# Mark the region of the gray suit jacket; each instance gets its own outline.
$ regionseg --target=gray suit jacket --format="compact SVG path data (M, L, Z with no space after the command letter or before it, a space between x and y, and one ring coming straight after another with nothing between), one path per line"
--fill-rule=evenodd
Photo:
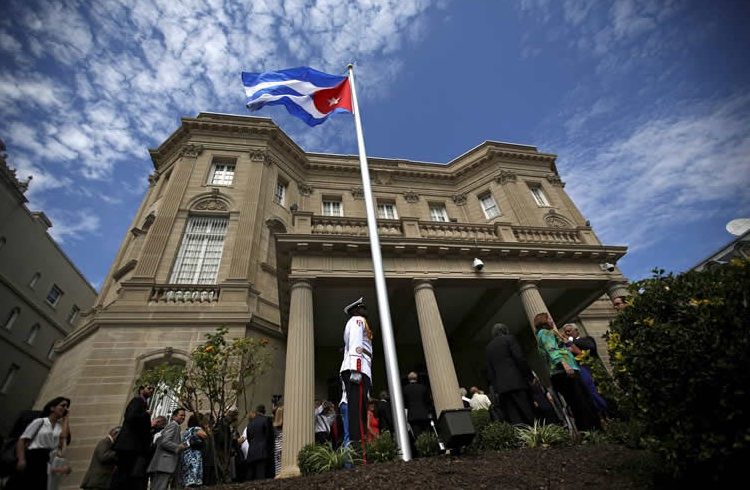
M174 473L177 467L180 449L180 426L172 419L163 430L157 441L157 445L155 453L149 465L148 470L149 473L161 472L162 473Z

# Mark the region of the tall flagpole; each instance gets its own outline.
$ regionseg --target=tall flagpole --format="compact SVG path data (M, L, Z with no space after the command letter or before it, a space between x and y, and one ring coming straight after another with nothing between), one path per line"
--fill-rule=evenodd
M388 384L391 397L393 417L395 422L397 438L403 460L408 462L411 458L411 452L405 417L399 371L384 273L373 198L372 196L370 178L354 80L353 64L349 64L348 69L358 146L363 188L366 206L368 229L376 288L378 307L383 338Z

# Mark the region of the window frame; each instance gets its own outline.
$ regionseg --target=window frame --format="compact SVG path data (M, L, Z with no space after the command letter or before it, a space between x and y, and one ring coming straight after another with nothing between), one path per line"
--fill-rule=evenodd
M38 323L34 323L36 324L33 324L26 337L25 342L25 343L29 345L33 345L38 335L41 330L41 325Z
M393 202L386 201L377 203L376 208L378 219L386 219L397 220L399 219L396 204ZM389 209L392 215L393 216L387 216L388 212ZM381 207L383 212L381 215Z
M71 308L67 318L67 323L71 325L75 324L74 323L77 319L81 311L79 307L78 306L74 304Z
M288 183L282 179L277 179L274 191L274 197L273 199L275 203L285 207L288 187ZM281 194L279 197L279 189L281 189Z
M5 321L3 325L3 329L7 331L11 331L13 326L18 319L20 315L20 307L13 307L10 312Z
M549 200L541 185L535 184L529 184L528 186L533 199L538 207L551 207Z
M323 216L332 217L344 217L344 208L342 200L340 198L330 197L323 197L321 205L321 212ZM326 210L326 204L336 204L338 207L338 214L328 213Z
M55 284L53 284L50 289L45 299L46 303L51 306L56 308L60 301L64 293L60 287ZM56 289L59 293L54 301L50 301L50 296Z
M32 277L28 284L29 288L34 289L38 283L41 277L41 273L37 272L32 276Z
M0 394L7 394L11 387L15 378L20 371L21 367L14 363L10 365L0 388Z
M447 211L447 208L444 203L429 203L430 220L434 222L443 222L447 223L451 221ZM440 211L440 219L436 219L437 213L434 211Z
M236 176L236 161L225 159L214 159L211 164L208 181L208 185L214 186L229 187L233 185L235 174ZM219 166L223 166L221 177L221 181L217 182L215 181L217 172ZM224 175L229 173L231 167L231 176L228 178Z
M218 276L220 269L229 226L229 217L225 215L201 215L188 215L170 277L170 284L217 284ZM215 269L211 277L207 276L206 262L207 258L215 264ZM207 253L215 253L214 257L209 257ZM205 230L198 228L202 226L207 226ZM212 228L219 227L218 233ZM209 251L209 247L214 247L213 251ZM190 278L184 279L190 273ZM194 265L189 262L195 260ZM199 222L206 219L204 223Z
M502 215L500 208L491 192L486 192L479 195L478 198L481 207L485 215L486 219L493 219ZM485 202L488 198L490 200L492 205L488 207ZM494 209L494 214L490 215L489 210Z

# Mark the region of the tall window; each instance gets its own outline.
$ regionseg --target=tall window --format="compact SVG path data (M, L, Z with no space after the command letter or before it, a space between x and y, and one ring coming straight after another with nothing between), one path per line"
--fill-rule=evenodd
M46 299L47 303L53 306L56 306L60 299L63 294L62 290L56 285L53 285L48 294Z
M430 214L432 221L446 222L450 221L444 204L434 203L430 205Z
M67 319L67 322L72 325L76 320L80 312L80 308L75 305L73 305Z
M188 221L170 281L175 284L215 284L222 255L224 242L228 221L228 217L191 216Z
M395 204L391 203L384 203L382 204L378 204L377 207L378 217L382 219L398 219L398 217Z
M533 197L537 205L541 207L546 207L550 206L549 202L541 187L537 186L530 186L530 190Z
M324 216L343 216L343 208L342 204L340 200L329 199L325 199L322 203L322 212Z
M35 273L29 283L29 287L33 289L36 285L38 282L41 276L41 274L39 273Z
M287 185L284 181L279 180L276 184L274 195L274 201L278 204L283 206L285 205L285 201Z
M223 162L219 161L213 163L209 182L213 185L227 186L232 185L235 169L235 163Z
M7 394L11 387L14 379L20 370L19 366L15 364L11 364L6 374L1 387L0 388L0 393Z
M37 323L32 326L26 339L25 342L30 345L34 345L33 344L41 328L39 324Z
M48 351L47 356L48 360L54 360L55 356L56 358L55 346L55 342L53 342L50 347Z
M488 193L479 197L480 202L485 215L487 219L490 219L498 216L501 214L497 205L492 195Z
M7 330L11 330L13 325L16 321L18 318L20 314L20 310L18 307L14 307L11 311L6 320L4 324L4 328Z

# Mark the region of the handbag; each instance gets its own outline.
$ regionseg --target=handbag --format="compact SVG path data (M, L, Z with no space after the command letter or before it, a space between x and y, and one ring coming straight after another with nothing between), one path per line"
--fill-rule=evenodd
M0 451L0 476L7 476L11 474L15 471L17 464L17 455L16 451L18 438L13 438L4 442ZM30 439L31 442L35 439L44 422L42 421L37 428ZM39 420L38 418L33 421Z

